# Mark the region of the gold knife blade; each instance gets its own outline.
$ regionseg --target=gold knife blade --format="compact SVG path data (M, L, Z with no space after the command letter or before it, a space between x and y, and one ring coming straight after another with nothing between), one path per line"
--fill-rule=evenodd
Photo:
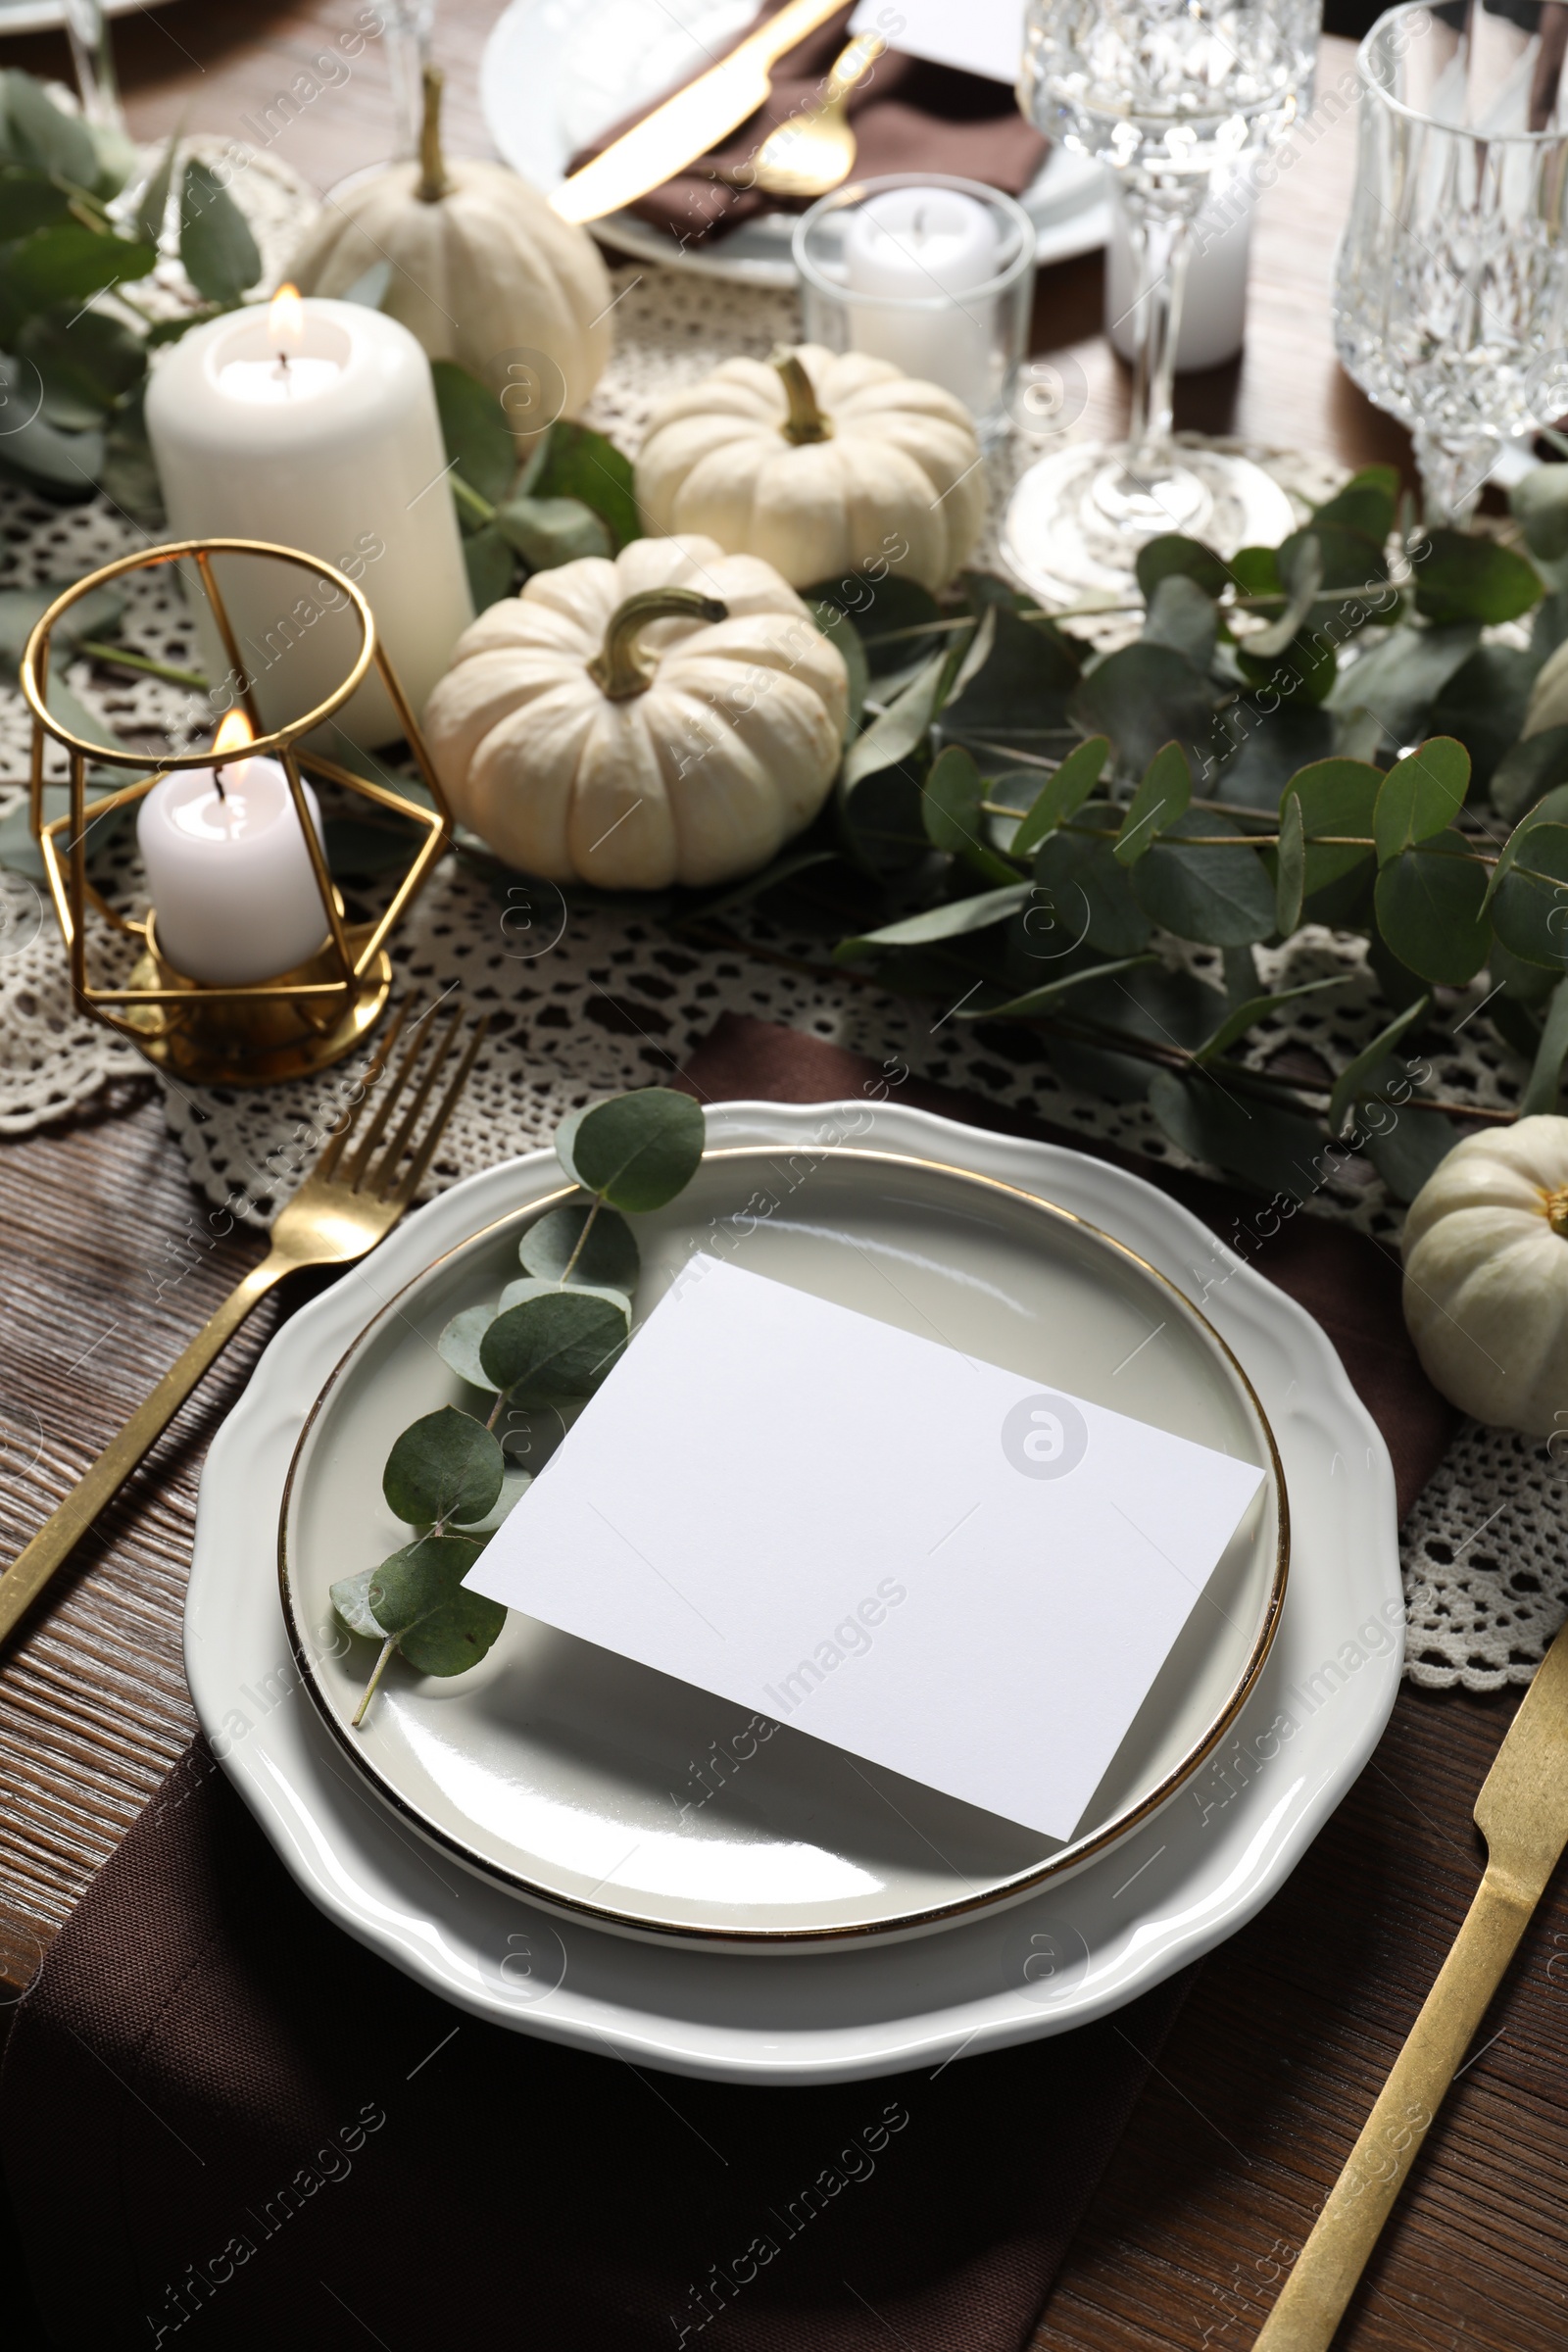
M1401 2185L1568 1840L1568 1628L1564 1625L1537 1673L1480 1792L1473 1812L1490 1850L1487 1869L1462 1927L1370 2115L1254 2345L1254 2352L1325 2352Z
M558 187L549 198L553 209L565 220L581 224L613 213L667 180L736 127L767 100L772 67L780 57L836 14L844 0L790 0L790 4L750 35L733 52L675 94Z

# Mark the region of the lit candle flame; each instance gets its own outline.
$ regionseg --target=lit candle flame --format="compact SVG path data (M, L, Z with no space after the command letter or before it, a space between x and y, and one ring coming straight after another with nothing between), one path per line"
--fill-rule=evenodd
M228 711L221 719L217 730L212 748L215 754L232 754L255 741L255 730L244 709L236 707Z
M268 313L268 334L271 348L285 366L290 358L300 356L304 350L306 335L306 321L304 304L298 289L286 281L274 294Z

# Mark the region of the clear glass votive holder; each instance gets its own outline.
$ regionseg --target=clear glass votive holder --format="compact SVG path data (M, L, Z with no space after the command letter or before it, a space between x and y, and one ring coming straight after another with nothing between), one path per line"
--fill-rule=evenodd
M793 232L793 255L801 281L806 340L839 353L852 351L886 360L910 376L934 382L957 397L970 412L983 444L994 442L1006 430L1012 382L1026 353L1036 252L1035 226L1017 201L982 183L952 176L913 172L852 181L821 199L800 218Z

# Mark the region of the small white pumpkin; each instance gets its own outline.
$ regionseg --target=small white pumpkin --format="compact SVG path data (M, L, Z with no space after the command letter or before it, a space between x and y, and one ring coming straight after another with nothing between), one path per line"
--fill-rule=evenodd
M1411 1203L1404 1234L1403 1312L1423 1366L1445 1396L1480 1421L1544 1438L1568 1431L1568 1117L1543 1114L1464 1138L1445 1158Z
M605 368L612 344L611 286L596 245L583 228L564 221L530 184L500 163L476 160L444 161L439 140L440 74L430 69L425 75L422 156L361 181L327 204L285 273L303 293L340 298L381 261L393 266L381 308L413 332L431 359L450 359L494 387L520 445L561 415L576 416ZM527 355L543 355L543 369Z
M664 401L651 418L636 467L637 499L650 531L706 533L731 552L759 555L798 588L828 581L858 569L899 573L936 592L954 575L978 543L988 501L974 425L960 402L936 384L906 377L886 361L808 345L765 363L741 357L726 362L701 383Z
M751 556L726 556L710 539L637 539L613 561L592 557L533 574L519 596L490 606L458 641L452 666L428 699L421 723L452 808L507 863L560 884L579 879L613 890L711 884L758 870L820 808L838 767L847 719L848 676L841 653L816 629L805 605L769 565Z

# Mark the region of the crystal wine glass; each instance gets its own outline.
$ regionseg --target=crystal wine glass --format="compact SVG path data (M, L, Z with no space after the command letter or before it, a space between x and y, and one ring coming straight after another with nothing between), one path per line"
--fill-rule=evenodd
M1337 266L1334 307L1339 359L1371 399L1412 428L1429 523L1460 522L1471 511L1506 438L1550 422L1568 411L1568 131L1560 107L1560 74L1568 33L1568 8L1549 3L1529 12L1540 27L1520 23L1518 0L1496 15L1473 0L1461 30L1423 6L1399 6L1381 17L1360 47L1359 175Z
M1234 173L1254 149L1280 136L1310 97L1321 0L1028 0L1018 98L1029 119L1068 147L1101 160L1121 177L1143 305L1129 436L1125 445L1072 444L1036 465L1022 477L1007 513L1004 546L1012 568L1049 604L1129 594L1139 547L1164 532L1183 532L1230 554L1243 544L1275 543L1294 526L1285 493L1258 466L1233 455L1174 448L1171 437L1174 360L1192 227L1216 172Z

